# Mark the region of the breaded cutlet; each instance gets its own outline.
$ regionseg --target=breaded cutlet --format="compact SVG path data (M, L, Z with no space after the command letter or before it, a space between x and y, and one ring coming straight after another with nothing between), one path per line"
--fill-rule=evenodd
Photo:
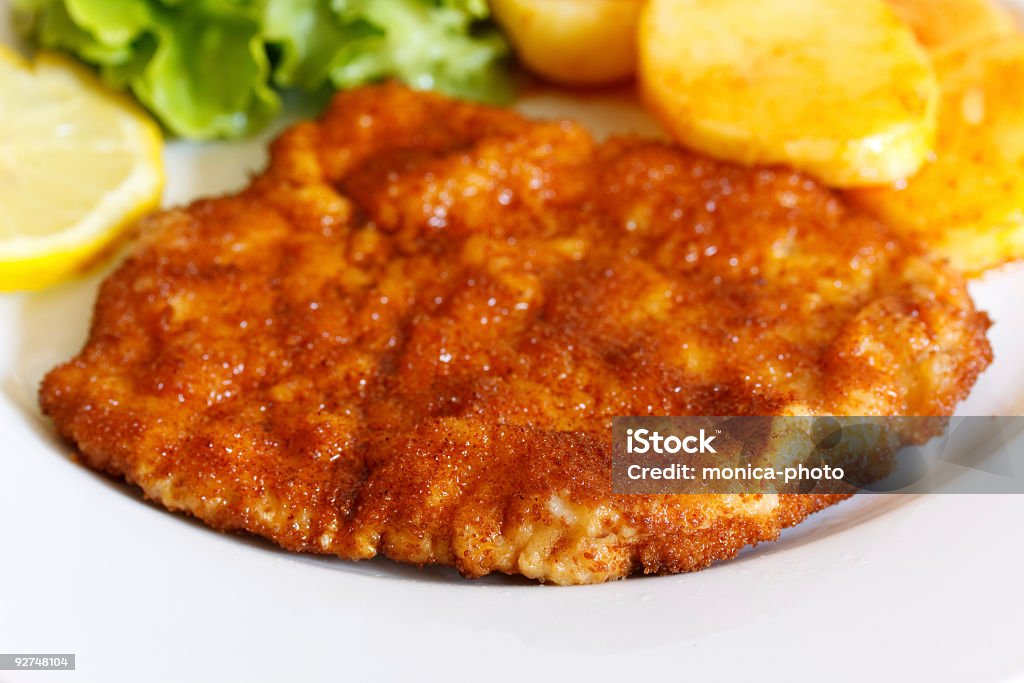
M782 169L748 169L708 159L660 142L622 137L599 143L574 122L532 122L517 114L385 85L339 94L321 120L296 125L272 145L270 167L242 192L159 213L147 221L133 254L101 287L89 340L79 355L49 373L41 389L42 408L90 466L129 480L169 509L191 513L215 528L263 535L290 550L361 559L382 555L407 563L452 565L469 578L501 571L559 584L595 583L632 574L693 571L730 557L839 500L839 496L629 496L611 491L611 419L620 415L949 415L990 361L986 316L976 311L960 278L804 175Z

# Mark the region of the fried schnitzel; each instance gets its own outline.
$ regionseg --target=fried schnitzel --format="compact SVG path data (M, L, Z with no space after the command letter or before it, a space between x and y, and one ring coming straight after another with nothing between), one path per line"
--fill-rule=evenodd
M761 541L839 499L834 496L630 496L611 493L611 419L619 415L736 415L769 414L948 415L990 360L986 316L975 311L960 276L926 257L813 181L788 169L743 169L652 141L624 138L599 143L571 122L531 122L515 114L386 85L340 94L320 121L296 125L273 144L268 170L238 195L201 201L150 218L135 252L102 286L88 343L78 356L48 374L41 389L41 406L89 466L124 477L169 509L190 512L215 528L258 533L293 551L453 565L467 577L503 572L561 584L594 583L631 574L697 570Z

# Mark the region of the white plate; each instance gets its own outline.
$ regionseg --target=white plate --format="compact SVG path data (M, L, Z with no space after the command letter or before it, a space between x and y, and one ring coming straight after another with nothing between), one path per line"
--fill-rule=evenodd
M258 540L212 532L200 524L143 502L136 492L68 462L69 447L57 441L35 406L35 387L43 372L78 349L84 337L99 275L42 293L0 297L0 483L0 652L77 653L76 673L0 673L0 680L151 681L226 680L357 680L362 675L434 679L552 680L558 677L610 679L660 674L669 679L772 679L988 681L1024 675L1023 496L864 497L828 510L770 543L698 574L634 579L606 585L560 589L494 577L472 583L445 569L417 570L381 560L359 564L288 554ZM997 359L961 411L965 414L1019 413L1024 407L1023 307L1024 268L991 276L972 288L978 302L997 322L991 333ZM202 146L175 144L168 147L168 204L240 187L264 159L263 141ZM556 97L534 97L523 105L531 114L574 115L600 131L649 129L650 123L635 107L612 96L563 101ZM0 22L0 42L12 41L5 19Z

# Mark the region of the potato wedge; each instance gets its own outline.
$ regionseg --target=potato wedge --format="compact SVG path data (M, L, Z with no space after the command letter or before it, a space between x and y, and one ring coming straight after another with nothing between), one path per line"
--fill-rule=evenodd
M1024 37L1013 36L990 44L977 44L937 56L935 63L943 92L939 118L939 131L935 155L916 177L892 187L856 190L847 193L853 200L914 239L948 258L955 266L972 275L1013 260L1024 258L1024 75Z
M490 0L494 16L507 35L521 62L529 69L547 80L567 85L602 85L624 80L634 75L636 63L636 34L643 0Z
M812 174L832 186L845 187L886 183L915 173L933 145L939 88L927 56L906 26L882 0L650 0L641 20L639 73L644 100L672 134L683 143L716 156L750 164L786 164Z
M994 0L886 0L911 29L921 44L930 50L939 50L990 39L1010 36L1016 32L1016 22L1011 12Z

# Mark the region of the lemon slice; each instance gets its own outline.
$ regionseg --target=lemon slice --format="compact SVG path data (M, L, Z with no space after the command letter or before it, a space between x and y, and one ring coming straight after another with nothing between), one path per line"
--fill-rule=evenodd
M37 289L76 274L92 263L122 234L124 228L159 203L163 182L160 130L131 100L107 91L89 71L57 55L40 54L32 65L0 44L0 290Z

